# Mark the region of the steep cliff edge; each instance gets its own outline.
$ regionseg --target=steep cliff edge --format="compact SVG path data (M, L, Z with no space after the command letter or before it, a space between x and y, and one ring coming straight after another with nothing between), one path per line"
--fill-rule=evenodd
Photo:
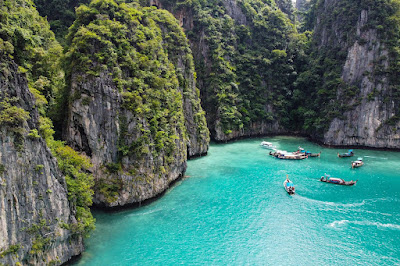
M399 112L400 94L398 73L399 51L399 7L390 1L377 1L373 3L369 1L361 1L357 3L348 3L344 1L318 1L315 6L316 22L314 33L315 48L319 51L314 53L323 69L321 84L316 86L319 102L324 104L319 106L319 112L324 115L325 126L321 126L323 133L317 137L326 144L333 145L350 145L383 148L400 148L400 133Z
M28 88L27 81L24 76L18 73L18 67L6 57L1 56L2 69L0 73L0 264L6 264L14 265L18 262L31 265L53 264L58 265L67 261L73 256L80 254L83 250L82 236L74 234L64 226L67 224L77 224L74 211L69 202L66 181L49 149L44 141L37 133L39 129L39 117L34 98Z
M99 205L111 207L137 203L156 196L166 190L170 183L182 176L186 168L187 157L207 153L209 139L208 131L195 84L193 62L187 41L175 18L166 11L162 11L155 8L143 8L134 3L128 4L111 1L97 1L77 9L77 19L71 29L69 37L70 48L67 54L69 69L67 76L70 81L70 95L71 99L67 128L64 136L72 146L92 158L93 167L92 171L96 181L94 202Z
M157 1L149 1L150 5L169 10L179 19L190 41L195 61L203 107L206 111L207 122L213 139L220 141L224 141L246 136L284 133L289 131L285 128L287 123L285 106L287 102L290 84L296 75L293 62L295 55L294 46L295 32L293 24L274 2L266 2L259 0L252 0L238 1L234 0L205 2L201 1L174 1L161 0ZM284 9L293 7L289 1L279 1L279 5Z

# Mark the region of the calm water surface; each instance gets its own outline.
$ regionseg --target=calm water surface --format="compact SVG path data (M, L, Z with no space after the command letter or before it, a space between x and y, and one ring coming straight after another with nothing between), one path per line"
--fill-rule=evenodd
M355 157L363 157L365 164L360 168L351 170L351 158L337 158L337 152L347 152L343 149L326 149L300 138L288 137L275 137L240 141L228 144L211 145L208 156L189 161L186 179L180 182L163 197L150 205L141 208L114 213L94 212L98 226L87 241L87 248L77 265L171 265L175 264L198 265L400 265L400 153L355 149ZM279 160L268 155L269 151L258 146L261 140L271 141L283 150L294 151L300 145L313 153L322 151L321 158L311 158L300 161ZM318 178L325 173L348 180L359 180L356 186L348 187L319 182ZM285 191L282 184L287 174L296 186L297 195L289 196Z

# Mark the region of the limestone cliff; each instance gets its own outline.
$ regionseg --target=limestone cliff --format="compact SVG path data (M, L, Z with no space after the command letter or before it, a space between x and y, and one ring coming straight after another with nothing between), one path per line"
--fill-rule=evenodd
M55 160L43 139L37 133L39 116L35 104L35 100L28 88L27 80L18 71L18 66L3 57L1 58L2 68L0 72L0 264L13 265L19 262L25 265L61 264L67 261L73 256L80 254L83 250L82 238L77 235L72 235L71 231L66 229L64 225L76 223L74 212L68 200L67 187L64 177L60 171Z
M218 1L211 3L180 1L173 2L164 0L149 1L150 5L169 10L179 19L190 41L195 61L199 87L201 96L212 138L218 141L225 141L239 137L283 133L288 132L280 122L281 116L286 116L283 107L293 73L293 54L289 47L291 36L294 32L290 21L284 13L280 10L279 5L290 14L292 6L291 1L279 1L278 5L256 0L237 1L233 0Z
M398 81L396 70L398 55L396 44L390 39L397 39L397 24L390 21L396 17L395 9L388 3L375 3L376 6L371 6L366 0L359 3L345 3L345 1L321 1L317 10L316 28L314 37L318 45L322 49L329 47L336 49L337 58L343 57L342 61L338 61L341 82L337 87L336 96L330 101L335 103L338 111L331 121L322 139L324 143L331 145L356 145L381 148L400 148L399 96ZM337 13L345 6L347 11L342 14ZM336 109L332 103L332 109Z
M102 0L77 9L77 20L72 27L70 35L71 47L68 54L71 103L65 137L72 146L91 157L93 165L92 171L96 181L94 203L109 207L138 203L156 196L165 191L172 182L182 176L186 169L187 157L207 153L209 136L194 77L193 61L187 41L175 18L167 12L151 8L143 8L133 3L128 5L107 1L110 6L102 5Z

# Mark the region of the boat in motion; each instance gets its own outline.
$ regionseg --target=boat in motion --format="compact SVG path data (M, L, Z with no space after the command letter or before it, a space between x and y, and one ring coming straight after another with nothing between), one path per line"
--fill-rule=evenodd
M358 180L354 181L353 180L349 181L346 181L340 178L332 177L329 176L331 175L326 174L323 176L321 176L320 181L323 182L335 184L340 185L352 186L356 184Z
M260 145L261 146L264 148L268 149L272 149L273 150L277 148L273 145L273 143L265 141L262 141Z
M350 157L354 156L354 153L352 149L350 151L349 149L347 153L339 154L338 152L338 156L339 158Z
M352 162L351 164L352 168L356 168L361 167L364 163L362 160L362 158L358 158L357 160Z
M284 180L283 184L286 191L289 195L294 195L295 193L295 188L293 183L289 179L287 175L285 182Z

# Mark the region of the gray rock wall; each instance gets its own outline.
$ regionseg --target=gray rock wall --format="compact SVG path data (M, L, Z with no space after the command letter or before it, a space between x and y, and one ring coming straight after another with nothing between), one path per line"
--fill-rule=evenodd
M0 264L14 265L18 262L31 265L42 265L52 263L56 265L62 264L83 251L82 238L72 236L70 231L62 228L62 223L74 224L75 218L67 197L67 189L64 177L59 170L55 159L42 139L26 137L22 143L20 137L7 125L0 125L0 255ZM35 102L33 96L29 91L26 79L17 73L17 66L9 63L8 71L0 73L0 97L3 101L5 97L16 97L20 100L14 105L30 112L30 119L20 126L25 135L32 129L38 129L38 113L34 106ZM15 252L11 252L13 247Z
M389 67L389 63L388 52L384 44L379 40L377 31L374 29L369 29L365 26L368 22L368 10L361 10L357 24L357 40L353 45L349 47L346 61L342 73L342 79L348 84L355 84L360 86L360 91L355 95L352 104L356 107L344 113L342 117L334 119L330 125L329 129L324 136L324 143L331 145L357 145L381 148L400 148L400 123L398 122L394 125L388 125L384 123L395 115L395 103L390 97L389 83L387 77L374 74L376 68L380 68L381 72ZM342 96L339 91L338 98Z
M66 138L71 146L86 153L91 158L93 166L92 172L96 182L93 204L109 207L122 206L141 202L154 197L168 189L170 183L182 176L186 169L187 151L187 144L183 137L184 132L177 131L176 149L174 153L174 160L170 162L164 161L164 152L157 156L153 155L154 147L149 144L142 148L149 149L147 153L136 156L132 155L122 156L119 149L120 145L119 140L127 144L132 144L142 136L143 132L137 129L140 124L144 130L149 130L150 126L145 118L131 112L122 107L122 97L113 83L111 76L106 72L95 78L86 76L78 78L76 73L72 78L71 95L79 94L81 98L73 100L70 110L66 134ZM111 171L108 166L117 163L121 163L121 169ZM193 146L191 150L200 150L205 147ZM122 137L122 127L126 128L127 134Z

